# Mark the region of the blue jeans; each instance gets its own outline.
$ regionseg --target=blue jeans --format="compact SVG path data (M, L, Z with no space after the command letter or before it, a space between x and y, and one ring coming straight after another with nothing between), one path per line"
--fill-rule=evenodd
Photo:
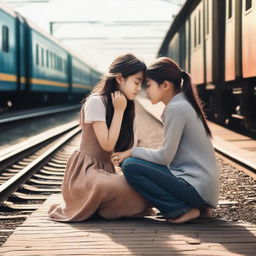
M174 218L184 214L193 208L202 209L209 207L209 206L200 196L193 186L188 183L184 179L175 177L167 167L139 159L135 158L126 158L122 164L122 169L125 176L130 185L145 198L152 203L153 206L160 210L163 216L167 218Z

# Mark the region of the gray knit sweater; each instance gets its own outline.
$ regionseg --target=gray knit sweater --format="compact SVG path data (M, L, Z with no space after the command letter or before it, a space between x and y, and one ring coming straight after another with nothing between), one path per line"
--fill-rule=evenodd
M142 147L134 147L132 151L132 156L141 159L161 165L167 166L175 177L181 177L193 186L205 202L212 206L216 206L218 202L219 186L219 173L216 162L214 149L209 138L206 133L202 122L197 115L195 110L188 101L183 93L176 94L166 106L161 118L162 118L164 125L164 138L160 149L150 149Z

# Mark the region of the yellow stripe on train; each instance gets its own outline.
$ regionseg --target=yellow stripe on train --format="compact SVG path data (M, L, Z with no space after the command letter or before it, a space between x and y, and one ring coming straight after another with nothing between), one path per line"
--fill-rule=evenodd
M4 81L13 82L17 82L17 76L15 75L8 74L4 73L0 73L0 80Z
M41 79L33 78L31 80L30 78L30 83L33 84L37 84L51 86L66 87L68 87L68 83L57 82L55 81Z
M67 87L68 87L68 83L65 83L48 80L33 78L31 80L30 78L30 83L35 84L45 85L50 86ZM0 73L0 80L4 81L17 82L17 76L15 75L8 74L4 73ZM88 89L92 89L92 86L88 85L78 84L73 84L72 86L75 88ZM25 83L26 82L26 78L25 77L21 77L20 79L21 83Z
M84 88L88 89L92 89L92 86L88 85L77 84L73 84L72 87L77 88L86 89Z

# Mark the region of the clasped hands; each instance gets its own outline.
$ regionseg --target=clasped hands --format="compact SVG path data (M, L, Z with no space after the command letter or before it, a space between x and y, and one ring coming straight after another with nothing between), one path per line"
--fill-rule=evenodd
M127 158L132 156L132 149L128 149L128 150L121 152L116 152L112 154L111 159L112 163L116 166L120 166L121 163Z

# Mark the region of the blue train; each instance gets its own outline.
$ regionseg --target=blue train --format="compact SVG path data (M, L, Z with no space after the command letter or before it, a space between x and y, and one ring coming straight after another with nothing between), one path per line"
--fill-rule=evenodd
M73 101L79 102L82 97L91 90L101 77L101 73L88 65L64 47L55 39L43 31L28 20L1 3L0 4L0 96L0 106L1 110L9 108L20 108L45 105L65 103Z

